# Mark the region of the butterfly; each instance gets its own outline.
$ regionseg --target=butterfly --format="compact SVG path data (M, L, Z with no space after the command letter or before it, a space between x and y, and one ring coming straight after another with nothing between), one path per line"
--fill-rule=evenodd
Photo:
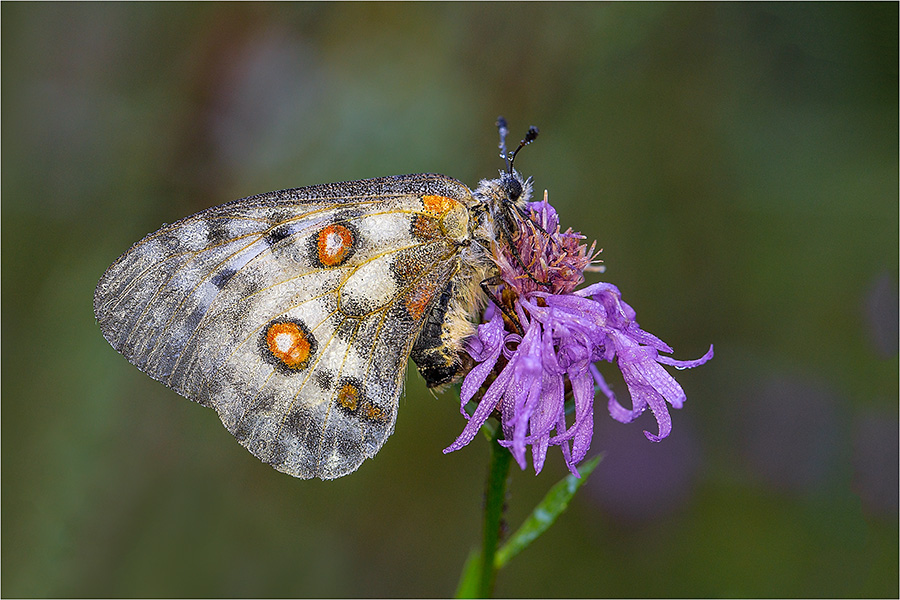
M94 312L104 338L133 365L183 396L216 411L225 427L256 457L280 471L301 478L333 479L355 471L365 459L374 456L394 429L408 358L412 358L430 388L450 383L464 371L463 343L475 330L475 319L491 294L489 284L498 272L491 257L499 245L509 245L532 185L512 168L516 153L538 135L533 126L514 153L505 152L506 122L500 117L501 151L507 165L498 178L481 181L474 191L453 178L437 174L413 174L311 186L261 194L210 208L159 229L132 246L102 276L94 294Z

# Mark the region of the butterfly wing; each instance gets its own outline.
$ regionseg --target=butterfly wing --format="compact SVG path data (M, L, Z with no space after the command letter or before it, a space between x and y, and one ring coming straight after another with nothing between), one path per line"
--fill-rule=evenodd
M298 477L330 479L355 471L363 460L374 455L393 431L404 373L411 347L440 292L459 269L460 248L468 236L469 188L442 175L419 174L315 186L259 195L209 209L151 233L118 259L102 277L95 292L94 310L105 339L135 366L191 400L215 409L228 430L257 457L279 470Z

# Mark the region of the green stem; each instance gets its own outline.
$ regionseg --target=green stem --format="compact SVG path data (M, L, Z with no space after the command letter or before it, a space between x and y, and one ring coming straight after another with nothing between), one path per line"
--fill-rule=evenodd
M501 446L498 441L502 436L502 427L498 425L491 441L491 461L486 488L484 516L483 543L481 555L481 568L478 589L480 598L489 598L492 594L496 574L495 565L495 558L501 531L501 521L504 509L508 474L512 456L508 449Z

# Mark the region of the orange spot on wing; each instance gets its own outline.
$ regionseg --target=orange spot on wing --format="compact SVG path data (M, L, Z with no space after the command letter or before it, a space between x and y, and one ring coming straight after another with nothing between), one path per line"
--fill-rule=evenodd
M420 239L427 240L438 238L443 233L440 226L440 221L436 218L419 214L413 217L413 221L412 230L414 235Z
M354 385L348 383L343 385L338 392L337 397L338 403L344 408L351 411L356 409L359 399L360 393L358 388Z
M347 258L353 249L355 241L353 232L347 226L340 224L333 224L325 227L319 231L317 238L317 250L318 258L322 265L329 267L337 266L343 263Z
M437 286L421 286L411 291L404 300L405 305L409 313L416 319L421 318L437 291Z
M296 369L304 367L310 356L311 345L306 333L295 323L290 322L273 323L266 332L266 343L271 354L289 368Z
M435 195L425 195L422 199L426 212L433 214L439 217L444 215L457 205L460 204L455 200L447 197Z
M375 405L370 402L365 402L362 408L366 417L371 420L380 421L386 421L388 417L387 413L380 407Z

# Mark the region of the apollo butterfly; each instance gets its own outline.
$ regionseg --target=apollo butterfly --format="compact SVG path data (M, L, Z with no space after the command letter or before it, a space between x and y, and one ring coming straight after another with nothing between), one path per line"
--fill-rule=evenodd
M105 339L133 365L187 398L216 410L226 428L253 454L276 469L300 478L336 478L356 470L364 459L374 456L394 429L407 359L411 357L430 388L451 382L464 371L462 346L489 295L487 283L497 274L491 254L518 221L520 208L530 197L531 184L512 168L513 152L499 178L482 181L474 191L453 178L436 174L414 174L311 186L256 195L199 212L148 235L117 259L101 278L94 294L94 311ZM538 135L533 127L519 149Z

